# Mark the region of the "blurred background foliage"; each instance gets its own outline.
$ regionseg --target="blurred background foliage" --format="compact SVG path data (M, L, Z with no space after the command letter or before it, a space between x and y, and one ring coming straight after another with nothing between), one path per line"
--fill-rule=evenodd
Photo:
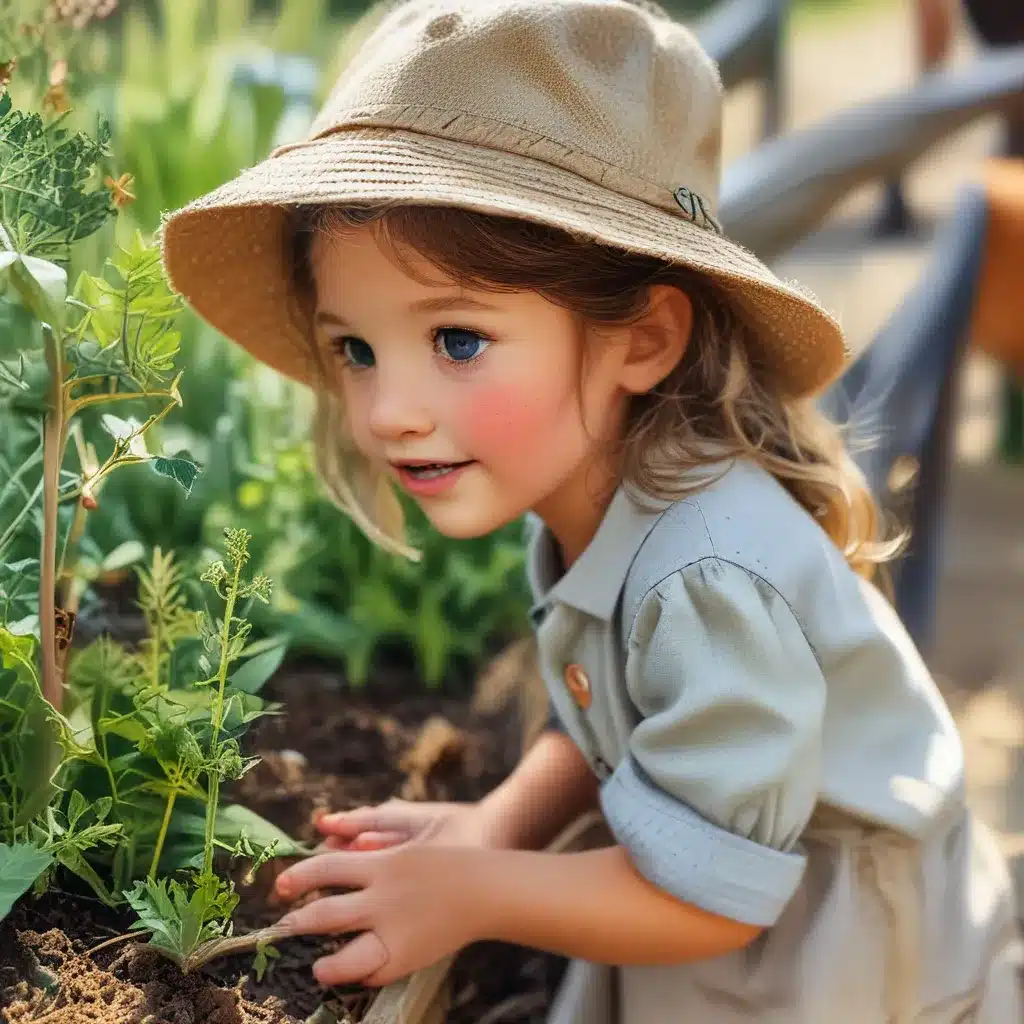
M308 435L310 395L256 364L188 311L180 321L183 408L160 424L153 444L168 453L188 449L205 468L190 495L140 468L117 475L103 491L100 507L90 514L84 546L86 563L107 587L132 578L131 559L148 559L152 548L174 549L185 569L203 558L228 524L251 530L253 562L278 582L273 603L256 623L262 633L289 633L294 653L310 652L338 660L356 685L368 680L372 658L381 645L395 643L412 652L424 682L430 686L477 664L491 646L526 629L527 594L520 523L474 543L448 542L426 528L414 509L409 511L415 540L426 556L417 566L378 551L324 498L312 472ZM71 107L69 125L94 132L98 117L109 122L112 132L110 174L130 174L133 200L116 221L77 248L69 275L98 268L115 243L126 244L134 231L156 232L162 212L177 208L264 158L274 146L301 136L332 83L383 11L364 0L0 0L0 42L19 62L8 87L15 104L27 109ZM31 487L38 468L18 471L39 440L35 429L0 406L0 486ZM677 16L695 16L710 6L710 0L662 0ZM29 518L20 549L38 527ZM806 5L839 4L844 0L801 0ZM83 618L96 606L84 601Z
M204 468L190 496L147 473L129 470L110 480L89 520L83 549L89 566L106 566L99 583L108 587L132 580L128 558L147 559L152 548L174 549L183 565L200 562L228 524L251 530L253 562L278 582L272 604L258 619L259 632L290 634L293 654L312 653L339 660L356 686L368 680L373 655L384 645L403 647L414 655L419 674L428 686L476 665L491 646L527 627L520 524L472 543L449 543L428 529L414 508L409 510L413 535L425 558L416 566L378 550L324 498L313 472L308 434L310 395L257 364L188 311L181 320L184 407L162 424L154 443L168 453L188 449ZM71 275L98 266L114 243L125 244L137 227L149 235L158 228L161 214L186 203L262 159L275 145L303 134L325 92L378 15L351 3L291 0L273 4L239 0L123 0L109 15L43 40L23 37L14 23L19 63L9 87L15 103L32 110L52 105L54 59L69 62L64 82L71 126L91 130L100 116L112 126L111 174L130 174L133 199L117 222L75 250ZM10 405L0 409L0 488L13 481L30 492L39 467L18 471L38 442L37 430ZM38 536L38 519L28 517L15 553ZM32 11L19 4L18 16L27 24L48 5L39 2ZM83 625L97 605L83 602Z

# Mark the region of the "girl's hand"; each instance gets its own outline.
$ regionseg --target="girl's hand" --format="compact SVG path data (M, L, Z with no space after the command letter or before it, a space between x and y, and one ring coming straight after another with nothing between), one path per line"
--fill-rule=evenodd
M413 840L448 846L467 846L479 848L490 845L477 803L418 803L394 799L375 807L365 807L345 812L336 812L322 816L315 825L327 837L322 847L328 850L367 851L383 849Z
M316 961L313 968L317 981L324 986L358 983L373 987L383 986L433 964L481 936L477 878L484 878L483 858L490 856L487 851L422 843L406 843L390 849L367 852L335 852L316 855L289 868L277 878L276 893L288 902L316 889L353 888L345 894L324 897L284 916L280 923L296 935L360 933L336 953Z

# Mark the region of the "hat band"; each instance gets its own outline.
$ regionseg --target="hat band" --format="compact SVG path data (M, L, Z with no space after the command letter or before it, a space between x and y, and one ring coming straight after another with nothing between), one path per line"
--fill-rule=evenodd
M386 104L370 108L352 108L345 110L339 123L314 128L309 137L279 146L270 153L271 160L294 150L311 148L344 132L370 130L406 133L479 148L499 154L516 155L547 164L622 196L642 202L668 213L680 212L690 224L717 235L723 235L721 224L711 212L711 204L697 191L687 186L672 187L638 176L635 171L611 163L584 150L572 150L544 135L521 127L474 114L426 105Z

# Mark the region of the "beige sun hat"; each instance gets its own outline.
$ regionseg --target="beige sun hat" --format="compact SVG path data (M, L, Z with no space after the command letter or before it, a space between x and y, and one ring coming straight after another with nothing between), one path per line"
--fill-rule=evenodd
M646 0L410 0L387 13L339 79L304 140L277 149L269 158L165 219L161 229L165 264L171 282L205 320L269 365L304 383L314 380L310 323L294 297L287 260L289 209L296 204L353 204L387 201L449 206L536 221L621 248L687 265L718 280L748 320L788 393L796 396L817 393L841 372L848 354L841 328L801 287L778 279L757 257L723 236L715 216L720 173L723 89L716 68L692 33Z

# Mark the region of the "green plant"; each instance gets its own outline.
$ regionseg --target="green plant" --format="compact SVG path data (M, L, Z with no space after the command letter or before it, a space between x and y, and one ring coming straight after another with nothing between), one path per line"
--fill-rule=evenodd
M120 823L106 821L111 809L110 798L90 805L81 793L73 791L66 801L60 778L63 769L79 758L91 756L91 751L76 740L72 724L43 699L36 663L36 642L34 637L16 636L0 625L0 829L0 908L9 904L35 883L44 888L51 868L58 863L84 879L102 899L111 902L110 892L87 862L84 854L97 846L114 844L122 832Z
M427 557L421 566L409 566L379 552L326 501L313 475L309 444L300 428L307 420L309 396L295 385L284 384L185 310L174 325L181 334L179 359L193 370L180 384L183 405L173 418L149 424L150 445L190 453L205 468L188 495L172 481L131 472L108 477L100 507L90 511L80 536L75 564L76 598L89 610L88 584L120 572L146 548L172 547L186 561L196 561L227 524L245 525L253 532L256 557L279 584L272 604L253 611L256 636L290 632L294 648L341 659L354 683L365 683L374 651L394 642L411 650L430 685L479 658L498 635L523 630L527 597L519 569L522 557L517 526L472 544L447 542L423 528L415 508L410 514ZM255 162L312 114L312 95L303 100L293 84L268 70L268 50L313 54L324 68L321 89L347 61L379 17L379 6L356 25L326 19L326 5L288 0L266 14L245 0L223 5L207 0L158 0L148 7L124 7L110 65L120 78L99 83L80 99L112 120L120 165L133 174L136 201L121 210L121 220L152 230L162 210L181 205ZM24 437L11 465L21 465L32 450L32 438ZM85 421L85 437L92 442L103 425ZM11 599L24 612L24 583ZM17 550L7 560L20 562L32 553Z
M217 561L203 575L225 604L218 614L187 610L182 577L171 558L156 550L150 572L140 572L140 601L149 634L136 652L105 637L70 659L75 617L88 582L110 565L130 565L142 548L104 553L89 547L86 523L108 478L118 469L143 463L188 493L200 469L186 453L152 454L145 435L181 403L174 363L180 340L173 326L182 305L163 279L158 250L138 234L107 263L104 276L82 272L69 295L66 270L74 246L100 229L123 199L118 182L99 183L108 153L108 134L102 124L95 137L65 128L66 114L50 119L16 110L7 95L0 97L0 436L4 438L0 492L0 841L0 900L5 908L28 887L44 888L57 866L83 879L104 902L115 903L144 870L148 880L198 864L197 892L207 909L200 933L208 938L217 920L223 930L232 890L212 874L215 848L262 859L288 838L250 812L220 805L220 781L239 777L254 762L241 756L239 741L249 723L270 710L256 693L283 656L283 648L246 644L250 628L240 605L271 596L268 578L241 579L249 537L244 531L228 531L229 571Z
M140 571L140 601L148 626L147 637L132 651L103 635L70 660L68 718L43 700L34 662L34 637L16 637L0 628L0 826L0 918L28 888L44 889L57 865L86 881L102 901L115 905L123 896L141 916L135 927L150 932L154 946L184 967L256 943L260 969L269 955L266 936L232 937L230 916L238 900L232 883L215 872L216 851L250 860L250 875L271 856L311 853L250 811L220 802L221 782L240 778L257 760L242 756L240 741L251 721L278 710L256 694L280 663L284 647L247 643L250 627L244 613L249 604L270 599L268 577L243 578L250 538L244 529L226 531L226 562L215 560L201 576L221 608L194 612L185 607L181 574L170 556L155 551L151 569ZM38 753L54 743L62 752L54 773Z
M245 710L248 692L228 685L229 669L244 653L251 625L237 614L240 603L248 599L269 602L271 581L261 574L246 582L241 575L249 559L248 545L251 538L245 530L226 530L227 564L216 559L201 576L225 605L219 617L200 612L195 623L204 649L197 662L203 676L193 684L207 691L202 717L184 716L172 726L173 733L162 764L168 784L164 814L149 875L124 896L141 917L135 928L152 932L151 945L181 965L203 944L230 934L230 916L237 902L233 885L213 872L221 782L239 779L257 760L243 757L237 739L226 730L235 703L244 722L255 716ZM203 779L205 815L200 864L189 882L155 877L176 797L193 789ZM147 664L148 691L161 691L161 656L170 631L187 636L180 626L182 608L176 601L173 575L166 562L157 561L165 583L158 587L154 571L150 591L164 590L160 599L150 600L151 644L141 653ZM274 853L276 840L256 854L252 871ZM232 854L254 853L246 838L239 837Z
M293 647L340 660L352 684L366 684L374 655L387 645L401 647L411 653L424 683L434 687L461 665L480 663L495 640L527 630L528 589L524 575L521 524L515 523L476 541L451 542L432 529L413 502L404 503L412 539L424 554L421 562L413 563L379 549L325 498L312 471L312 453L306 441L274 446L269 436L252 455L254 468L228 501L216 502L207 513L207 528L211 537L229 521L247 525L256 537L258 559L278 581L273 602L254 611L254 621L266 631L288 633ZM273 410L262 404L262 429L273 432Z
M183 205L263 158L279 142L304 129L313 112L318 74L313 63L298 77L284 61L298 55L325 56L335 49L345 26L328 20L321 0L289 0L271 7L246 0L156 0L149 4L124 5L106 77L80 96L82 104L109 119L121 166L133 176L137 200L121 214L125 222L147 233L156 229L162 212ZM244 408L256 369L252 360L186 309L180 318L181 362L191 370L182 383L183 408L173 423L163 422L152 431L153 443L191 451L212 470L199 478L188 500L177 488L123 475L109 483L103 507L90 519L89 532L101 550L111 551L125 543L159 544L198 558L204 542L203 513L214 501L223 502L246 478L246 467L238 460L235 436L261 415Z
M152 456L145 448L144 434L181 402L177 377L170 379L179 338L172 328L181 304L164 283L157 247L146 245L140 236L108 263L119 279L115 282L83 272L69 297L65 266L74 243L98 230L116 210L111 192L97 183L97 168L107 153L108 133L102 126L96 139L61 128L62 116L47 123L41 116L14 110L9 96L0 97L0 325L1 386L16 399L29 396L28 402L6 402L5 416L42 419L38 447L25 459L41 471L38 482L0 535L0 558L42 496L38 621L44 697L59 711L62 700L62 653L70 642L70 620L57 618L75 613L68 585L58 598L57 587L72 579L76 545L83 532L86 513L96 506L97 492L111 471L143 461L188 489L199 469L189 458ZM158 401L163 407L142 422L105 413L98 422L113 439L112 451L102 461L75 421L105 406L142 401ZM59 511L61 504L75 504L71 524L60 538ZM65 470L66 450L73 436L77 445L78 471ZM23 475L24 464L3 487L3 495L17 494L11 485Z

